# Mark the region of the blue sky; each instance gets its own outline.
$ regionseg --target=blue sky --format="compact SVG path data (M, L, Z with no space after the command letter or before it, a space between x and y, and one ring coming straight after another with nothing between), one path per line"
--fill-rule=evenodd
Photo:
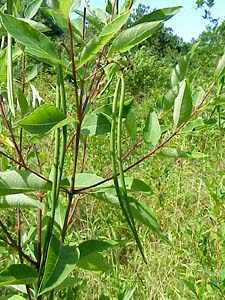
M148 5L153 9L156 8L160 8L172 6L182 5L183 7L182 11L176 16L174 18L167 22L167 26L172 27L175 33L182 37L185 41L189 41L193 38L197 38L201 32L206 28L207 22L201 18L203 13L201 10L196 10L195 0L144 0L138 0L136 4L141 3ZM225 0L216 0L214 8L212 9L212 13L213 17L218 18L222 21L225 17ZM100 7L104 5L105 0L91 0L91 3L95 5L96 7Z

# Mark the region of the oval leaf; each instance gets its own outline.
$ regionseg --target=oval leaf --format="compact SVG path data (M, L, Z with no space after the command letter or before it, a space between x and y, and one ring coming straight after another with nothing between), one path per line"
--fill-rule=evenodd
M158 27L159 29L160 22L147 22L145 23L139 24L128 29L119 34L117 38L115 38L109 51L109 55L111 55L116 52L122 53L127 51L131 49L140 43L147 39L155 32Z
M97 113L93 112L93 113L88 114L85 116L83 124L81 133L84 135L88 136L92 136L103 135L111 131L111 124L109 120L105 114L101 113Z
M0 172L0 195L10 195L15 194L32 192L39 191L45 192L51 189L51 183L48 182L29 172L20 170L9 170L11 171Z
M132 108L128 113L126 119L126 128L128 132L128 133L132 140L135 140L136 139L137 129L136 114L134 110Z
M65 17L68 18L68 16L69 16L72 9L78 8L81 4L81 0L64 0L62 1L63 0L59 1L59 7L58 9L60 13L61 14Z
M32 0L26 7L24 11L24 14L25 18L32 19L36 14L40 8L43 1L44 0Z
M111 269L111 267L106 260L100 253L104 251L112 249L112 248L117 246L121 243L114 241L106 241L94 240L90 240L84 242L79 245L80 257L78 264L79 267L86 270L106 272Z
M66 116L57 108L53 105L47 104L43 104L45 105L40 106L34 111L30 114L24 117L18 124L23 128L32 134L44 134L50 130L55 126L66 118Z
M161 130L157 114L155 113L157 112L151 112L148 117L143 133L145 143L149 144L152 146L153 146L157 145L160 139L161 135Z
M1 272L0 273L0 286L4 286L13 285L34 283L37 278L37 273L35 269L24 264L15 264L10 266Z
M42 205L39 201L32 198L26 195L22 194L13 194L15 195L0 196L0 209L13 208L34 208L43 209L43 203Z
M175 15L181 10L182 6L178 6L174 7L170 7L157 10L154 11L148 14L141 17L136 23L137 24L138 24L146 22L164 21L166 21L173 17Z
M110 41L126 22L128 19L130 13L129 11L117 17L110 23L106 25L98 36L91 39L82 51L78 67L80 67L95 57L98 52Z
M174 110L173 115L174 125L175 127L178 126L184 122L188 120L192 112L192 98L190 88L187 82L185 79L180 83L178 96L176 97L174 105Z
M128 197L128 199L130 203L130 209L132 214L134 218L140 222L140 223L145 225L151 230L155 232L161 236L162 238L162 233L159 222L158 221L156 217L150 208L144 204L134 199L135 198ZM92 195L98 199L101 200L105 201L109 203L118 207L120 206L119 200L117 196L114 188L106 188L90 194Z
M58 57L57 51L55 45L43 34L34 28L26 22L23 21L9 15L4 14L0 13L1 17L2 23L5 28L10 35L20 43L26 47L26 51L30 54L41 60L43 60L53 64L60 64L61 62Z

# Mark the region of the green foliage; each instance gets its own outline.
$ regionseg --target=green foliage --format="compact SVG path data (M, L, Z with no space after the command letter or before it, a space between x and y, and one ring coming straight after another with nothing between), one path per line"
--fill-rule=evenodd
M54 45L47 37L35 29L27 23L23 21L8 15L1 14L2 23L6 30L20 43L25 46L28 53L41 60L44 60L54 64L61 63L58 57L58 55Z
M38 201L27 196L23 194L14 194L16 195L11 195L1 196L0 199L0 209L13 208L34 208L43 209L43 205Z
M0 272L0 286L12 285L25 284L34 283L34 282L37 278L37 274L36 270L26 265L22 264L15 264L10 266L4 270Z
M157 145L160 139L161 135L161 130L157 114L155 113L157 112L150 112L143 132L143 134L145 143L149 144L152 146L153 146Z
M160 22L147 22L145 23L139 24L132 27L126 30L119 34L119 35L113 42L111 47L109 51L109 56L113 56L111 55L117 52L122 53L126 52L150 37L159 26Z
M155 298L181 299L194 297L207 300L224 294L224 278L222 253L223 241L223 229L219 227L224 214L224 187L222 143L225 125L224 110L224 24L203 34L198 43L185 43L163 24L180 11L180 7L171 7L150 11L149 7L142 5L133 10L134 1L106 1L106 10L94 9L86 1L82 7L80 1L9 1L1 8L0 93L0 168L0 259L4 270L0 274L1 296L13 299L20 298L20 294L30 299L44 298L57 299L93 298L91 291L95 291L94 299L148 299ZM215 139L214 158L210 157L209 148L212 135ZM207 1L206 6L211 8L213 3ZM198 6L204 6L204 2L198 2ZM221 172L215 176L218 167ZM141 255L136 251L135 243Z
M152 22L159 21L166 21L168 20L178 13L182 7L180 6L176 6L178 7L172 7L156 10L150 13L145 15L142 17L138 19L136 23Z
M116 17L112 22L108 24L104 27L99 35L99 36L92 38L84 48L81 54L80 60L78 66L79 67L83 66L86 63L92 59L96 57L97 53L104 48L104 47L116 34L126 22L129 16L130 12L126 12L120 16Z
M180 83L178 96L176 97L174 105L174 110L173 114L174 126L178 126L182 124L184 122L188 120L192 112L192 98L190 88L188 82L185 80Z
M73 246L66 246L61 243L54 235L51 240L49 249L46 263L44 273L38 294L41 295L46 293L50 291L58 286L63 283L63 282L69 275L74 269L79 259L79 252L77 248Z
M50 184L43 179L32 173L27 171L18 170L12 171L14 170L8 170L4 172L0 172L0 195L8 195L15 194L32 192L37 191L46 191L50 188Z
M20 120L18 124L23 128L32 134L44 134L50 130L60 122L66 119L65 115L59 110L59 109L52 105L46 104L39 106L35 111L34 111Z

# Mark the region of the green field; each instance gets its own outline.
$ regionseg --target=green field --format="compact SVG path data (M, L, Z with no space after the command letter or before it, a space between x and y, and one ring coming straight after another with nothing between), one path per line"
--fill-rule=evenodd
M0 300L48 299L127 300L182 300L186 299L209 300L225 299L225 178L224 174L225 118L225 56L224 52L225 22L217 22L211 13L215 4L211 1L196 1L196 10L204 11L208 26L198 39L186 42L165 25L168 20L179 14L182 8L178 6L153 10L145 4L137 6L131 0L119 1L106 1L107 5L100 10L95 10L84 1L12 1L8 0L0 2L0 179Z

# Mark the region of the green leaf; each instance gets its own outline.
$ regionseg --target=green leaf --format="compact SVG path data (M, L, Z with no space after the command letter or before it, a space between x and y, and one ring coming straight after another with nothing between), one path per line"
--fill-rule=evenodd
M88 136L92 136L103 135L111 131L111 124L108 117L104 114L102 113L98 113L92 112L94 113L87 114L84 119L82 128L81 133L84 135Z
M17 90L17 99L19 106L22 116L24 116L27 112L28 114L29 109L29 106L26 98L23 92L19 87Z
M94 272L109 272L112 268L112 267L103 256L99 253L96 253L96 252L84 257L80 262L79 260L78 267L80 267L82 269Z
M141 192L147 195L152 195L153 193L153 192L152 188L143 181L142 180L130 177L125 177L125 181L126 189L131 192Z
M143 135L145 143L149 144L152 146L153 146L157 145L160 139L161 135L161 130L157 114L155 113L157 112L151 112L148 117L145 127L143 131Z
M35 269L31 267L24 264L15 264L10 266L1 272L0 273L0 286L4 286L22 284L32 284L36 281L37 277L37 273Z
M135 293L136 288L132 288L134 289L128 289L126 290L122 293L118 295L118 300L129 300L133 299L134 291Z
M223 55L219 60L215 73L216 78L218 78L224 74L225 68L225 52Z
M88 240L83 242L79 245L80 257L79 261L88 255L94 253L92 252L96 252L101 253L101 252L109 250L120 245L122 243L114 240Z
M174 110L173 115L174 125L175 127L187 121L191 115L192 111L192 97L189 85L186 79L185 79L180 83L178 96L176 97L174 105Z
M153 212L148 206L143 203L139 201L138 201L132 197L128 197L130 204L130 208L132 212L133 217L142 224L146 225L149 228L153 231L157 233L161 233L161 231L159 223L156 217L153 213Z
M163 156L170 158L175 158L175 159L179 158L190 159L203 159L207 157L208 156L203 153L199 152L190 152L184 151L174 148L167 148L167 147L163 149L158 153L158 155Z
M59 7L58 9L61 15L62 14L67 19L70 14L72 9L78 8L81 4L81 0L64 0L62 1L63 0L59 1Z
M77 263L79 259L79 252L77 247L71 246L66 246L61 243L55 236L53 236L50 245L43 277L41 284L40 290L39 291L39 295L45 294L58 286L63 283L63 282L75 268Z
M34 208L43 209L43 204L42 204L37 200L34 199L26 195L22 194L14 194L12 195L0 196L0 209L15 208Z
M160 22L147 22L145 23L139 24L132 27L120 33L114 40L109 50L109 56L113 56L111 55L116 52L123 53L131 49L150 37L155 31L159 28Z
M150 208L144 204L138 201L131 197L128 197L131 212L134 218L140 222L142 224L146 225L148 228L162 236L162 235L159 223L157 219ZM116 192L114 188L107 188L100 190L90 194L100 200L106 201L107 202L118 207L120 206L119 200L116 194Z
M96 57L97 53L109 42L122 27L126 22L128 19L130 12L128 11L113 19L112 22L106 25L98 36L91 39L82 51L78 67L80 67L85 64L92 59Z
M3 25L9 34L20 43L26 47L26 51L30 54L41 60L43 60L53 64L62 64L58 57L57 50L54 44L44 35L27 23L12 16L0 13L2 22Z
M45 104L40 106L35 110L33 112L26 116L21 120L20 120L18 124L23 128L32 134L44 134L50 130L60 122L66 118L66 116L57 108L53 105L47 104Z
M135 23L138 24L146 22L164 21L166 21L173 17L175 15L181 10L182 6L178 6L174 7L170 7L157 10L154 11L149 14L143 16Z
M88 240L90 241L86 241L79 245L80 257L78 264L79 267L85 269L85 270L106 272L110 270L112 268L111 267L100 253L104 251L112 249L114 247L119 245L120 243L116 241L108 241L92 240Z
M27 300L21 296L17 295L15 295L11 297L6 300Z
M51 189L51 183L49 183L35 175L27 171L17 170L9 170L11 171L0 172L0 195L7 195L40 191L45 192Z
M29 2L24 11L24 14L25 18L32 19L37 13L40 8L43 1L44 0L33 0Z
M92 185L96 184L104 180L102 177L95 175L97 174L85 173L77 173L75 179L76 184L76 188L83 188Z
M45 25L40 22L37 22L33 20L21 18L18 18L18 20L22 20L24 22L28 24L35 29L41 32L46 32L51 31L51 29Z
M132 108L128 113L126 119L126 128L128 132L128 133L132 140L135 140L136 139L137 129L136 114L134 110Z

